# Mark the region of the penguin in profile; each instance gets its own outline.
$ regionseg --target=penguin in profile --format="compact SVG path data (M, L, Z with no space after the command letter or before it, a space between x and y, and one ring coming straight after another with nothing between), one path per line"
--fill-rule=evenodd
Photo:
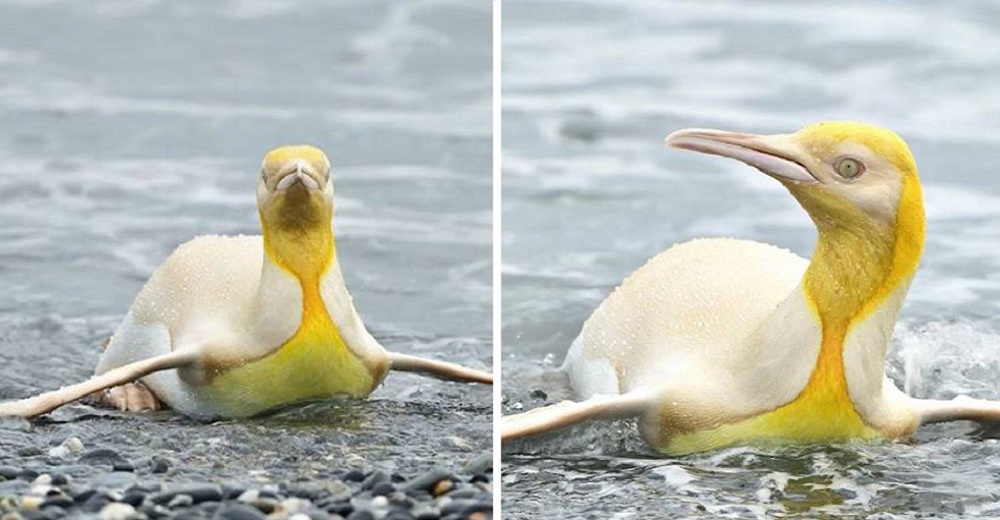
M916 165L906 143L890 130L853 122L827 122L810 125L793 134L758 135L699 129L680 130L667 137L666 145L740 160L780 182L804 208L817 228L818 239L811 261L765 243L730 239L697 239L668 248L630 276L594 311L568 352L564 367L581 402L569 401L502 418L501 438L509 440L562 428L586 420L637 417L645 440L664 454L681 455L740 444L821 442L881 438L893 440L909 438L921 424L955 420L1000 421L1000 403L961 397L951 401L913 399L902 392L885 376L886 353L892 330L921 257L925 231L924 209Z

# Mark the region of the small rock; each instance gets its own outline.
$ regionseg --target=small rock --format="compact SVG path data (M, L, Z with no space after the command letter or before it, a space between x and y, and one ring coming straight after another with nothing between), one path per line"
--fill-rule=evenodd
M384 496L377 496L372 499L370 504L373 509L379 510L388 508L389 504L388 498Z
M111 464L122 461L128 461L120 453L115 450L104 448L87 451L79 457L78 462L95 465L96 464Z
M172 514L165 506L152 504L146 504L141 507L139 511L144 515L150 519L155 520L168 517Z
M293 514L307 511L312 505L310 501L308 500L293 497L282 501L280 505L281 509L290 514Z
M40 472L30 469L22 469L17 473L16 477L21 480L28 481L33 481L39 476Z
M43 509L51 507L69 508L75 505L75 503L72 498L62 494L46 497L40 506Z
M90 498L97 493L97 489L89 488L79 490L70 492L70 496L73 498L76 503L81 503L85 502Z
M121 502L129 504L135 507L139 507L144 501L147 494L141 491L135 490L128 490L122 498Z
M432 493L435 497L440 496L451 491L454 487L454 483L450 480L441 480L436 483L433 488Z
M17 455L24 457L32 457L37 456L43 454L43 450L35 446L28 446L17 449Z
M120 503L112 502L103 507L100 511L99 516L101 520L127 520L136 516L136 510L132 505Z
M353 504L349 501L340 501L324 506L324 510L328 513L342 517L345 517L351 514L354 510Z
M161 474L165 473L169 470L171 466L170 462L166 459L158 456L154 456L151 460L151 469L153 474Z
M49 450L48 457L55 459L66 459L83 450L84 445L80 439L76 437L70 437L57 446Z
M389 482L391 479L389 475L384 472L380 471L375 471L369 477L363 481L362 488L364 490L370 490L376 485L383 482Z
M189 495L185 494L178 494L171 498L167 505L168 509L176 509L190 507L195 503L193 498Z
M493 461L492 454L488 453L483 453L474 458L463 466L463 470L465 473L478 475L485 473L493 468Z
M82 503L81 508L84 512L91 513L97 513L103 510L108 505L114 501L106 493L94 492Z
M387 496L392 493L396 490L394 485L390 482L380 482L371 488L372 495L377 496Z
M341 481L333 481L326 486L326 490L330 493L328 500L339 501L349 500L353 495L351 488L348 485Z
M230 483L226 483L222 485L222 491L224 500L233 500L238 498L245 491L244 487L236 484Z
M478 495L479 491L477 489L471 487L455 490L449 493L449 496L453 499L470 499L474 498Z
M357 469L353 469L344 475L343 480L349 482L361 482L365 480L365 476L364 473Z
M364 510L356 510L346 517L346 520L375 520L375 516L371 512Z
M453 475L449 472L438 468L434 468L412 480L406 485L405 489L408 490L432 491L438 482L445 480L451 480Z
M130 472L134 472L135 469L132 463L126 460L121 460L117 461L112 461L112 470L115 471Z
M219 517L226 520L262 520L266 518L265 514L256 508L245 504L237 503L229 503L218 514Z
M194 504L199 504L205 502L218 502L222 500L222 491L220 486L212 484L191 484L187 485L182 485L172 489L154 494L147 498L154 503L162 505L167 504L178 495L186 495L190 496Z
M237 501L245 503L250 503L256 500L260 497L260 492L254 489L250 489L243 492L237 499Z
M278 509L280 505L278 501L274 499L270 498L260 498L250 502L250 505L254 507L265 514L270 514L274 512Z
M17 478L20 472L20 469L10 466L0 466L0 478L7 480L13 480Z
M19 504L20 508L26 511L34 511L39 509L44 500L42 497L30 495L28 496L22 497Z

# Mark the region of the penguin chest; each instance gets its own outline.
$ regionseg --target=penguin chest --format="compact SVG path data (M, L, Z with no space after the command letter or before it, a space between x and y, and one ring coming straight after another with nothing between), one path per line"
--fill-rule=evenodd
M656 444L662 452L671 455L680 455L715 449L737 444L758 443L798 443L842 441L881 438L880 432L865 422L858 413L849 393L845 376L841 349L829 344L824 344L808 383L794 400L770 410L751 416L725 422L713 427L661 437ZM660 424L667 424L678 419L665 410L660 419Z
M327 314L315 316L305 316L299 330L276 351L265 357L226 371L215 378L209 385L215 401L232 416L248 416L300 401L338 396L363 397L372 392L378 383L368 368L348 347Z

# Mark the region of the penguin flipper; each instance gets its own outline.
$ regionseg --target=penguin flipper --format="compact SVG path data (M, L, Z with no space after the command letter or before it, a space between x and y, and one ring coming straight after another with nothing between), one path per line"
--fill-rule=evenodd
M464 382L473 382L493 385L493 377L490 373L461 366L456 364L397 353L388 353L391 370L418 373L444 380Z
M534 409L524 413L501 417L501 441L504 442L565 428L584 421L598 419L605 420L624 419L642 415L656 402L655 396L633 392L619 395L597 395L581 402L567 401Z
M920 423L926 424L962 420L981 422L1000 422L1000 401L994 401L977 399L966 396L959 396L951 400L935 400L913 399L919 415Z
M7 416L33 417L47 413L55 409L100 391L135 381L151 373L163 370L178 368L193 364L201 358L198 350L177 351L136 362L113 369L82 382L20 400L0 403L0 417Z

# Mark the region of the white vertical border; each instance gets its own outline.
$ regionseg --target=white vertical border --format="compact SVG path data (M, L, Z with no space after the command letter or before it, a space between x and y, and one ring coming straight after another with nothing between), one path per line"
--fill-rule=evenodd
M502 519L501 500L502 477L500 472L501 464L500 424L501 410L501 312L501 138L502 133L501 114L501 0L493 0L493 22L492 41L493 45L492 90L492 191L493 198L492 211L493 233L492 237L493 269L492 274L493 290L492 319L493 356L492 365L494 378L493 395L493 518Z

